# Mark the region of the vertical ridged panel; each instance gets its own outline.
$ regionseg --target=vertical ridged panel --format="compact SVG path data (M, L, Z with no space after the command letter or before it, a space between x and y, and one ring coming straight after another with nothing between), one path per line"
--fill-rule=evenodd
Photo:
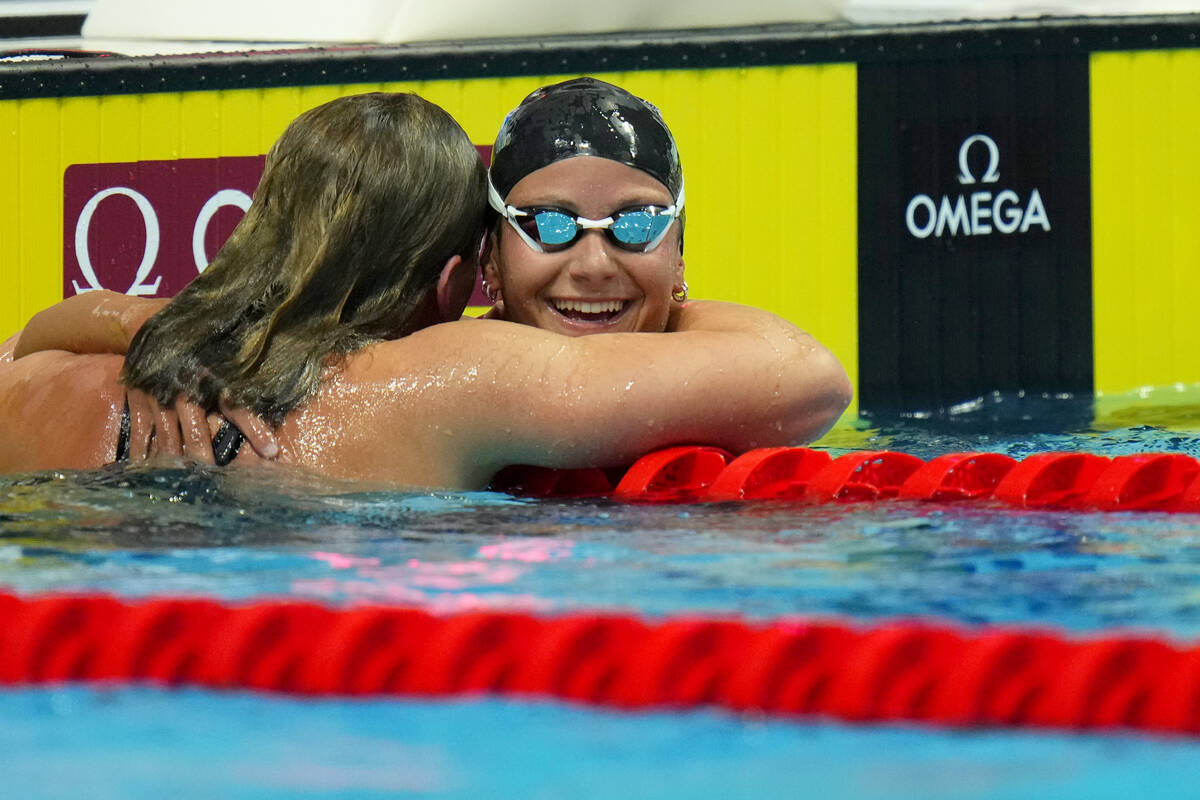
M139 108L140 117L136 134L138 138L138 158L174 159L180 157L182 142L180 119L183 99L180 94L157 94L142 96ZM142 154L154 154L148 156Z
M18 261L19 285L14 293L17 299L18 323L22 324L35 312L60 298L62 237L62 199L60 126L63 121L61 111L62 101L54 99L16 100L20 145L20 161L17 180L6 183L16 187L17 207L15 216L20 240ZM96 137L95 129L82 131L82 135Z
M815 269L803 273L821 290L814 293L805 311L821 321L812 331L837 354L855 387L860 373L858 362L857 207L857 87L856 68L852 65L837 65L822 68L818 93L819 116L811 125L820 135L819 145L812 150L820 176L819 191L822 199L815 229L810 227L810 240L819 246L819 259ZM857 393L847 415L855 414L858 406ZM796 254L802 265L805 254L801 251Z
M1114 395L1138 388L1200 382L1200 318L1195 309L1200 306L1200 238L1196 232L1200 209L1196 188L1200 179L1200 52L1191 50L1094 54L1091 60L1092 103L1094 295L1096 390Z
M258 111L258 124L259 140L255 149L257 153L266 153L271 145L284 129L288 123L302 112L300 92L300 88L290 87L281 89L259 91L260 105Z
M217 92L182 93L178 117L180 135L179 158L210 158L222 155L236 155L221 153L219 149L220 133L222 123L220 117L220 98ZM153 158L150 154L145 153L140 156L144 159Z
M3 248L5 262L0 267L0 341L4 340L21 325L26 317L21 311L19 298L22 284L23 245L18 214L21 205L20 158L22 136L17 102L0 102L0 178L10 189L0 194L0 244Z
M263 138L261 129L262 122L259 110L262 105L262 91L255 89L249 90L230 90L218 92L219 115L219 146L221 154L258 154Z
M105 160L102 156L102 127L101 99L96 97L63 98L60 108L62 122L58 134L60 138L59 156L63 165L78 164L98 164ZM41 300L32 311L56 301L63 295L62 278L47 267L52 263L62 266L63 250L61 245L46 253L44 264L31 270L30 278L37 280ZM39 195L38 201L53 205L53 216L63 241L72 241L75 233L74 228L67 229L63 216L63 195L60 171L57 197ZM139 125L125 134L131 139L143 136L145 126ZM38 242L38 247L58 245L57 238L51 238L44 243ZM88 169L93 180L98 170L95 166ZM48 214L52 211L47 207L43 212ZM45 280L53 275L54 281Z

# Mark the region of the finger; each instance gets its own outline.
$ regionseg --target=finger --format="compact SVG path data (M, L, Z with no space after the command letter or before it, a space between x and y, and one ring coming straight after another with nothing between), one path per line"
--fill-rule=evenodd
M213 464L214 460L208 423L206 414L197 404L180 395L176 400L175 409L181 430L183 451L186 456L202 463Z
M179 422L175 410L169 407L157 407L154 417L154 441L158 453L169 455L183 456L183 452Z
M150 396L139 390L131 390L127 391L127 400L130 416L129 457L131 461L138 461L146 459L149 455L151 439L154 431L154 416L156 412L157 405Z
M247 408L230 406L222 396L218 401L221 412L228 420L234 424L257 453L263 458L272 459L276 458L279 453L278 442L274 432L266 422Z

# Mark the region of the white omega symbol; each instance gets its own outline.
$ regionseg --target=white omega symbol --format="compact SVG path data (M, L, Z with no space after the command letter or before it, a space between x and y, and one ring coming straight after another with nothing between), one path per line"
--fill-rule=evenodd
M216 193L204 204L199 213L194 227L192 239L192 249L194 261L198 272L203 272L209 262L204 247L204 240L209 224L219 209L225 206L236 206L244 212L248 210L251 204L251 198L242 191L234 189L224 189Z
M92 217L101 201L113 195L125 195L133 200L142 216L146 231L146 242L142 260L137 269L133 283L125 294L137 296L153 295L157 292L161 277L155 279L152 285L146 284L158 254L160 237L158 219L150 202L144 195L129 187L112 187L96 193L82 209L76 226L75 237L75 253L87 285L82 287L77 281L72 281L76 293L103 289L93 268L88 250L88 234Z
M977 142L983 143L988 150L989 158L987 169L982 178L982 183L994 183L998 181L999 148L992 138L984 134L975 134L964 140L959 151L959 159L960 173L958 177L960 184L967 185L976 183L975 178L971 172L967 161L970 148Z

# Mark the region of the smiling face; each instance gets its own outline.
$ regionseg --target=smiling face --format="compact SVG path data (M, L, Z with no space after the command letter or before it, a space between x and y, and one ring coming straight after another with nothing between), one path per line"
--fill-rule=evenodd
M672 305L671 293L682 285L684 268L678 222L674 222L662 243L651 252L641 253L621 249L601 230L582 230L571 246L557 252L538 253L527 245L505 221L498 224L499 238L484 269L485 280L503 296L503 318L572 336L609 332L657 332L665 330ZM665 186L645 172L608 159L582 156L555 162L524 177L506 197L507 204L518 208L551 207L594 220L603 219L622 209L652 204L668 207L674 200Z

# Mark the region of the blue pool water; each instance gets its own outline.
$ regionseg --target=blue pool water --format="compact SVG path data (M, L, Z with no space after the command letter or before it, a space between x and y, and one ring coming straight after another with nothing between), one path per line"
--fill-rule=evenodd
M601 609L657 616L698 611L767 620L792 615L865 621L918 616L964 624L1015 623L1070 631L1137 630L1189 642L1200 638L1200 514L1021 512L1000 505L887 502L824 507L786 504L632 506L603 501L525 501L494 493L413 493L326 481L282 471L217 470L181 465L0 477L0 586L24 594L80 589L133 597L181 593L229 599L305 598L341 606L366 601L415 605L439 611L518 609L541 613ZM751 797L776 796L970 798L1186 796L1200 776L1200 742L1125 734L1098 736L1001 731L969 732L740 717L720 712L625 714L553 703L470 699L442 703L317 701L239 693L60 687L0 692L0 760L7 796L34 797L383 797ZM1043 409L985 402L949 416L877 418L827 437L831 450L898 448L928 458L948 451L989 450L1020 457L1043 450L1084 450L1109 454L1165 450L1200 455L1200 437L1188 430L1192 406L1156 411L1158 426L1132 412L1104 424L1076 423L1072 404Z
M626 714L577 708L555 703L484 700L437 703L317 701L184 691L170 693L140 689L99 692L74 689L10 692L0 699L5 718L0 737L6 796L111 800L150 798L442 797L527 800L533 798L717 798L733 800L792 797L936 800L1115 800L1193 797L1200 770L1197 747L1192 742L1134 737L958 732L737 718L716 712Z

